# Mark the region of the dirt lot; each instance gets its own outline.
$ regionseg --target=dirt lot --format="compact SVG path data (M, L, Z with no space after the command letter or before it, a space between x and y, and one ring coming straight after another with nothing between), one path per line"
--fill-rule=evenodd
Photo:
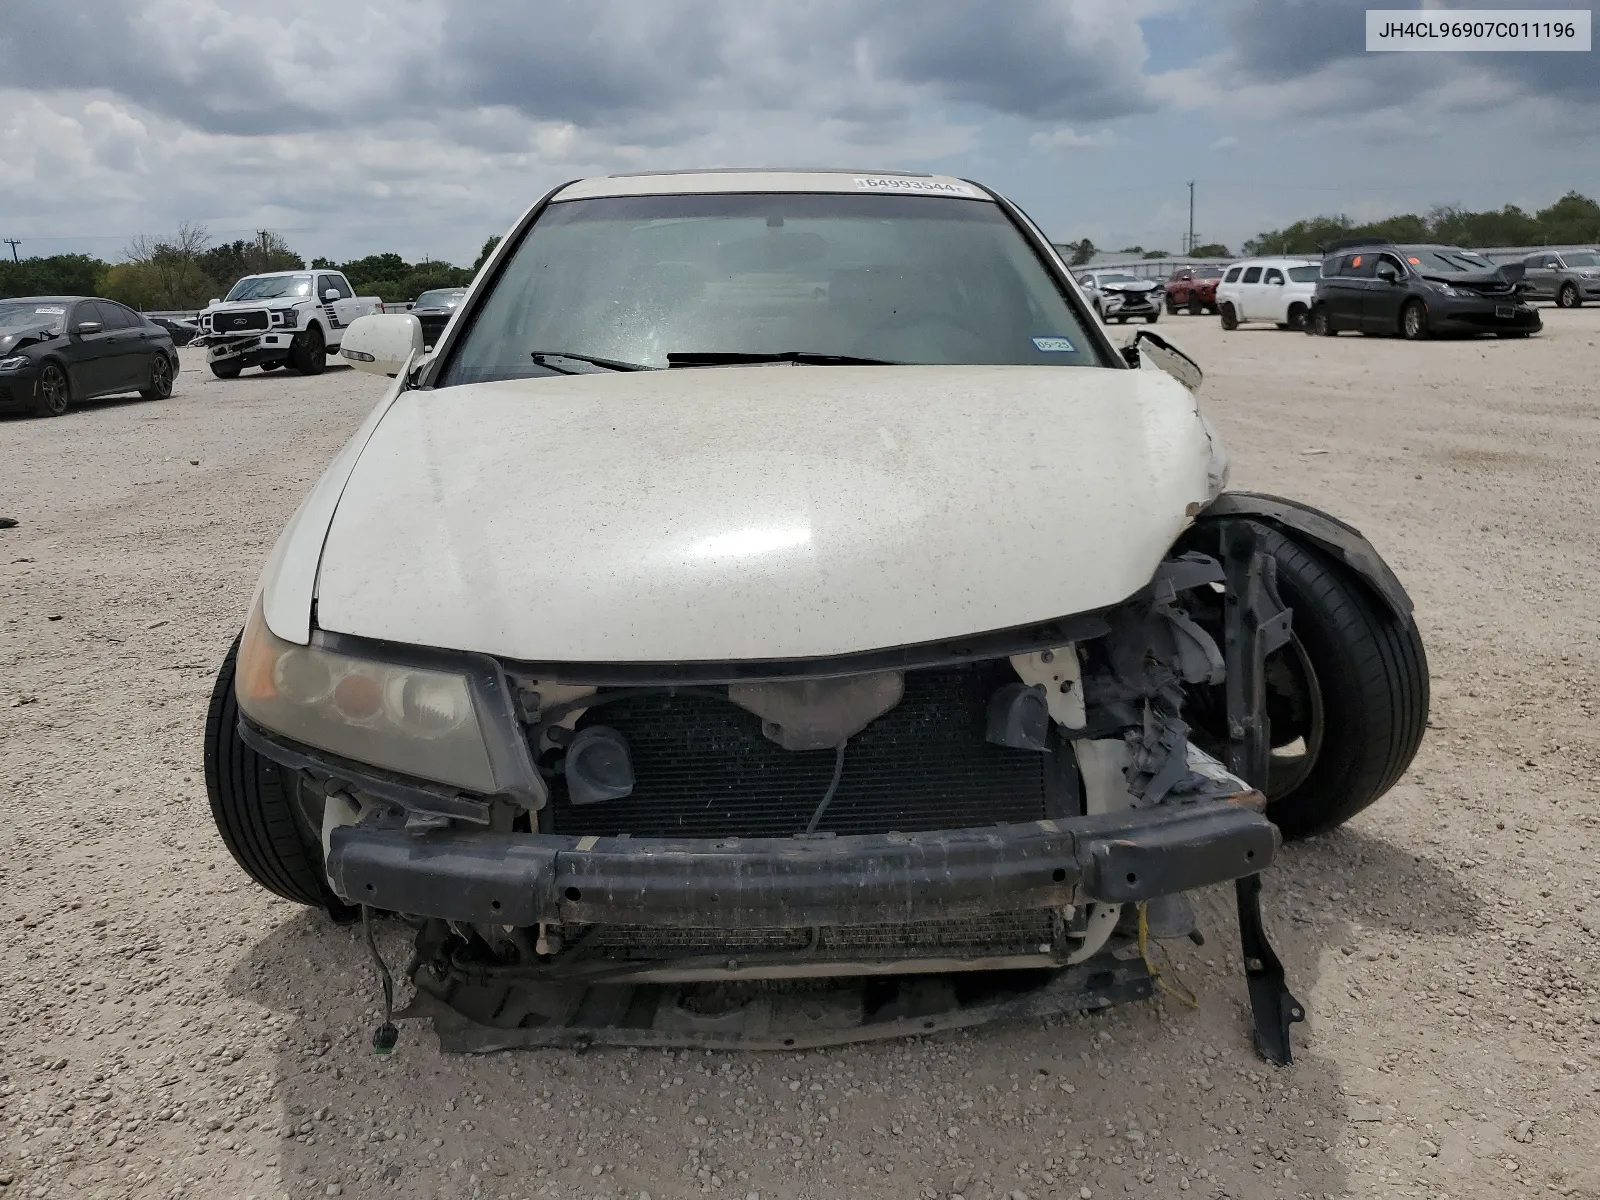
M1412 590L1433 666L1434 718L1414 770L1386 800L1340 833L1288 850L1268 882L1269 922L1311 1022L1296 1029L1297 1065L1274 1071L1250 1053L1234 936L1222 898L1210 898L1207 945L1174 955L1200 1009L1151 1002L1099 1018L1030 1024L836 1052L760 1056L593 1051L445 1058L413 1023L389 1060L369 1051L378 993L357 935L249 886L213 832L202 785L200 731L213 671L241 621L259 565L282 522L383 385L351 372L214 381L192 353L170 402L102 402L53 420L1 420L0 511L22 522L0 536L0 884L8 936L0 953L0 1197L684 1197L963 1197L1600 1196L1600 827L1596 693L1600 675L1600 310L1544 311L1547 333L1525 343L1314 339L1265 328L1222 334L1212 318L1163 320L1207 365L1209 406L1234 451L1234 484L1305 497L1363 528ZM385 952L403 962L407 932L390 928Z

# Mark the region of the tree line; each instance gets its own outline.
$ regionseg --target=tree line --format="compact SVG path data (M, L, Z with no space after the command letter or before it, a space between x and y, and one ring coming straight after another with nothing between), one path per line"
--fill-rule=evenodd
M204 225L184 224L173 235L135 237L114 264L82 253L0 260L0 298L35 295L101 295L143 311L202 309L210 299L224 296L241 276L266 272L308 269L306 261L277 233L263 230L254 237L214 245ZM323 258L312 259L309 269L330 268L342 271L358 294L379 296L387 303L410 302L429 289L466 286L500 238L490 237L471 268L433 260L413 264L390 252L339 263Z

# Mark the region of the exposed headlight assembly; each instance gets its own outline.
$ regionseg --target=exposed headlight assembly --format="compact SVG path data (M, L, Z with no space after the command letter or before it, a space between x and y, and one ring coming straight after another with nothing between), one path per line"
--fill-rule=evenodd
M469 673L347 654L319 644L320 634L307 646L282 641L268 629L258 603L245 627L238 652L235 688L240 711L265 730L359 763L487 795L528 785L523 757L497 748L487 730L499 714L482 711L496 702Z
M0 358L0 371L13 371L25 368L30 360L25 356L19 355L4 358Z

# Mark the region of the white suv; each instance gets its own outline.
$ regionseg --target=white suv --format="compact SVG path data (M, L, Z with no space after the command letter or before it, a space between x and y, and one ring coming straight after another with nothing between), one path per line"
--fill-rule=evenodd
M1298 257L1247 259L1229 267L1217 289L1218 310L1222 327L1229 331L1245 321L1271 321L1285 329L1303 329L1320 272L1320 260Z

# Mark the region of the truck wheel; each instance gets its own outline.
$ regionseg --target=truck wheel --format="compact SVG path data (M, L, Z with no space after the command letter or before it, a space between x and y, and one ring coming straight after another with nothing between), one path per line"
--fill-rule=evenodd
M1287 838L1302 838L1333 829L1373 803L1395 784L1411 762L1422 740L1429 708L1429 676L1424 650L1415 623L1397 617L1353 572L1332 557L1270 526L1259 526L1262 548L1275 559L1279 597L1293 611L1291 641L1268 657L1265 673L1272 748L1265 811ZM1220 687L1194 696L1196 729L1220 751L1225 741L1225 704Z
M289 364L304 375L321 374L325 367L325 345L320 326L314 323L304 331L296 335L292 342L289 355Z
M1238 323L1236 311L1231 303L1225 302L1220 306L1220 325L1223 330L1230 331L1237 329Z
M242 369L242 365L238 359L213 361L209 364L212 372L218 379L234 379L238 377Z
M220 668L212 694L205 727L204 773L212 814L220 836L237 863L254 882L279 896L303 904L320 907L338 903L322 880L321 851L311 849L311 834L294 810L284 774L278 765L256 754L239 738L237 705L234 690L238 641L237 637Z
M1577 308L1581 303L1581 299L1577 285L1569 281L1559 291L1556 300L1558 307L1565 308Z
M1197 296L1191 295L1188 301L1187 308L1188 314L1194 316L1201 315L1203 308L1202 303Z

